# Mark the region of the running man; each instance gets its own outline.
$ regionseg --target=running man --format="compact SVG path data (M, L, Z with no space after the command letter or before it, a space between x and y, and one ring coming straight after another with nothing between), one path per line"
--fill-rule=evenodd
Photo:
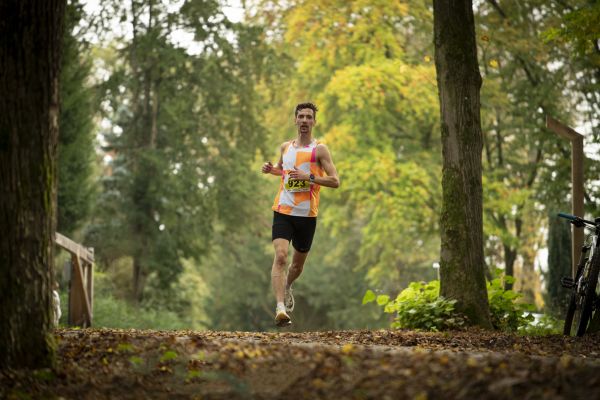
M339 187L339 178L330 153L327 147L313 138L312 131L316 123L317 107L311 103L301 103L295 107L295 124L297 128L297 137L282 144L280 150L280 158L276 166L267 161L262 167L262 173L281 176L281 183L272 208L274 212L272 231L272 237L275 253L271 274L272 287L276 298L275 322L277 326L285 326L291 324L290 312L295 308L291 285L301 274L313 240L317 220L320 186L335 188ZM294 249L291 263L286 275L285 270L288 258L288 250L290 241Z

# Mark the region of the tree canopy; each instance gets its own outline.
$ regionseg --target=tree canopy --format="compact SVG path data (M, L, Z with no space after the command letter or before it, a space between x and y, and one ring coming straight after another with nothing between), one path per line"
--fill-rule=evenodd
M64 47L58 199L59 227L97 250L100 293L110 293L116 301L131 302L142 310L171 310L188 326L256 330L270 329L273 304L269 288L271 207L278 180L260 174L260 166L265 160L277 161L280 143L294 137L293 110L297 102L314 101L319 107L315 135L329 146L343 185L336 191L323 190L316 240L296 290L298 323L304 329L380 327L389 324L376 308L360 303L366 290L394 297L412 282L436 280L440 260L443 162L437 79L434 62L433 7L420 1L260 0L243 2L241 22L234 22L221 1L207 0L174 4L155 0L136 0L126 3L107 1L95 10L74 4ZM550 219L569 199L569 145L544 128L546 114L584 131L586 139L586 213L595 214L599 206L598 163L593 150L598 142L598 75L597 4L584 1L550 3L537 0L496 2L478 1L473 9L478 70L482 80L481 95L483 266L488 281L500 272L515 277L513 288L541 310L555 280L548 271L555 263L539 258L548 246ZM552 227L552 248L559 252L560 241Z

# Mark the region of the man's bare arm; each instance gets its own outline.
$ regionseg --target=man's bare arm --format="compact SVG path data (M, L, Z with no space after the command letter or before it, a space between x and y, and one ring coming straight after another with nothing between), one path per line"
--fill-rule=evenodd
M284 142L281 146L280 151L280 157L278 162L275 166L269 161L263 164L262 169L262 173L266 173L265 174L269 173L273 175L280 176L283 174L283 161L282 156L283 158L283 152L285 149L285 147L288 142Z
M323 186L334 188L339 187L340 183L338 175L330 153L327 147L323 144L319 144L316 149L316 158L327 175L328 176L315 176L314 183ZM294 167L294 170L290 170L290 178L295 179L308 181L310 177L309 173L305 172Z
M339 188L340 182L338 175L337 170L334 164L330 153L327 147L323 144L319 144L316 149L316 158L321 165L327 175L322 177L315 176L314 183L324 186L334 188Z

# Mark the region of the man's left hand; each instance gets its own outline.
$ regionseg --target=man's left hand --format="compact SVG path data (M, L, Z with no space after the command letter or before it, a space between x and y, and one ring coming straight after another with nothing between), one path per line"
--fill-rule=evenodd
M310 175L304 171L297 169L294 165L294 169L289 171L289 177L292 179L307 181L310 179Z

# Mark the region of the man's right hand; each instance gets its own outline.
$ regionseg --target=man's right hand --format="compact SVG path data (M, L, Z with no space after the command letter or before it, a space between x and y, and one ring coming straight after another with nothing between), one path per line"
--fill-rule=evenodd
M273 168L273 164L269 161L265 163L264 163L262 167L262 173L266 174L271 172Z

